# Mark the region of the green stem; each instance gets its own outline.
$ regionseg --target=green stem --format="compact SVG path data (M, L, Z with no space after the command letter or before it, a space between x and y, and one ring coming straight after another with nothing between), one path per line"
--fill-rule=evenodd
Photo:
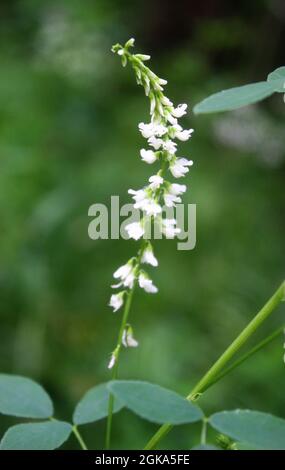
M74 425L72 429L73 432L75 436L79 443L82 450L88 450L88 449L81 435L78 430L77 426Z
M226 350L200 380L186 398L190 401L198 400L203 392L207 389L209 385L221 372L224 367L230 360L233 356L243 345L247 340L275 309L285 297L285 282L283 282L273 295L248 325L242 331ZM148 442L145 448L147 450L154 449L156 446L168 433L172 429L172 425L168 424L164 424Z
M201 438L200 441L201 445L206 445L207 435L207 418L204 418L202 422Z
M126 301L118 337L117 345L115 351L117 351L116 356L116 360L112 372L112 380L116 380L118 373L119 359L122 343L123 334L128 320L131 305L134 291L135 287L135 282L133 287L127 295L127 301ZM110 449L112 422L114 403L114 397L110 394L109 398L108 409L108 413L106 433L105 448Z
M261 349L271 342L277 337L284 331L285 325L284 325L276 330L263 340L261 341L255 346L235 361L228 367L226 368L219 374L209 383L208 384L207 389L223 378L225 376L248 359L249 358L256 353Z

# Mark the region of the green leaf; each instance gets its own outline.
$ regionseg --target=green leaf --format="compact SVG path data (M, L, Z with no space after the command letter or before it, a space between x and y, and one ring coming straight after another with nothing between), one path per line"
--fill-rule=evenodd
M176 393L156 385L147 382L137 381L113 381L108 384L108 387L115 396L129 409L143 418L156 423L160 423L179 424L195 422L203 419L203 414L200 409Z
M209 444L201 444L196 446L191 449L192 451L195 450L222 450L217 447L213 445Z
M0 450L52 450L61 446L68 438L72 430L72 426L68 423L54 420L55 421L21 424L10 427L3 437L0 446Z
M285 66L283 66L278 68L269 74L267 78L268 82L274 87L274 91L278 92L282 92L285 93Z
M233 411L225 411L212 415L209 419L209 423L220 432L227 435L233 439L248 445L254 448L266 450L285 450L285 420L266 413L256 411L244 410L235 410Z
M34 418L50 418L53 414L53 405L49 396L41 386L32 380L24 377L13 375L0 374L0 413L19 417Z
M94 387L87 392L76 406L73 416L73 421L76 425L80 425L93 422L102 419L108 415L108 405L110 393L107 388L107 384L105 383ZM119 400L115 399L114 404L113 413L117 412L124 406Z
M202 101L195 106L193 110L195 114L220 112L237 109L259 101L273 94L274 92L274 87L268 82L264 81L222 91L212 95Z

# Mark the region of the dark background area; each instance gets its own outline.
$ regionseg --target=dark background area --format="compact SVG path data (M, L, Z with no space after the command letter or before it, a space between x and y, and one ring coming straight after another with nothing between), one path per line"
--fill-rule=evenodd
M107 305L111 292L112 272L136 252L136 242L120 240L91 241L88 237L88 207L97 202L109 205L111 195L120 195L122 203L129 202L127 189L142 187L153 170L140 162L139 150L145 143L138 132L137 123L148 119L148 104L130 69L122 69L119 60L110 51L112 44L136 37L136 52L151 53L151 68L169 82L165 93L176 103L187 102L190 110L197 102L215 91L265 79L268 73L284 64L285 5L283 0L226 1L218 0L168 2L155 0L142 2L114 0L44 1L1 1L0 52L0 200L1 222L0 265L0 371L27 375L42 383L53 397L58 418L68 420L77 401L88 388L109 379L107 363L116 338L120 314L114 315ZM160 293L156 297L137 292L130 320L141 346L122 355L121 377L148 380L186 394L212 363L278 287L284 276L284 103L282 95L276 94L263 103L234 112L207 116L188 115L183 124L195 128L194 138L181 146L183 153L194 160L195 165L185 180L188 190L184 202L197 204L197 245L194 251L177 251L176 241L155 242L155 251L161 265L151 273ZM206 393L200 402L207 413L223 409L250 408L285 416L283 345L281 337ZM114 448L141 448L156 428L123 410L114 420ZM164 442L163 447L187 449L198 442L200 429L197 425L177 427ZM81 429L90 448L102 448L105 422L99 422ZM255 336L255 342L284 322L284 309L280 308ZM1 432L17 420L0 417Z

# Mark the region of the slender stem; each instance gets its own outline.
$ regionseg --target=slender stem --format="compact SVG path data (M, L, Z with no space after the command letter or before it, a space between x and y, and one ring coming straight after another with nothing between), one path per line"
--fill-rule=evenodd
M88 449L81 435L78 430L77 426L74 425L72 429L73 432L80 445L82 450L88 450Z
M190 401L195 401L199 399L203 392L207 389L209 385L222 370L233 356L243 345L247 340L275 309L285 298L285 282L283 282L273 295L253 319L244 329L231 344L195 386L188 396L186 398ZM145 449L149 450L155 448L156 446L168 432L172 429L172 425L168 424L164 424L154 435L146 445Z
M230 365L230 366L226 368L219 374L209 383L208 384L207 389L223 378L225 376L252 356L256 353L261 349L271 342L277 337L284 331L285 325L284 325L276 330L263 340L261 341L255 346Z
M207 418L204 418L202 422L201 438L200 441L201 445L206 445L207 435Z
M118 373L119 359L121 348L123 335L128 319L131 305L134 291L135 287L135 282L133 287L127 295L127 299L124 310L121 324L118 336L118 339L116 349L116 359L115 364L112 371L112 380L116 380ZM114 398L111 393L109 397L108 409L108 413L106 433L105 446L106 450L110 448L112 422L114 403Z

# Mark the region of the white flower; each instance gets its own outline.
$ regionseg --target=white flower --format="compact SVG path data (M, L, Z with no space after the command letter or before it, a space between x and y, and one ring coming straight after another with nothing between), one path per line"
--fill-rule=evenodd
M147 198L142 201L139 202L134 205L134 208L143 210L148 216L156 216L156 215L161 213L162 212L162 208L161 207L155 200L150 198Z
M143 236L145 232L143 227L142 226L141 222L133 222L135 223L128 224L125 228L130 238L137 240Z
M139 282L139 286L144 289L147 293L157 293L158 291L157 287L154 284L153 286L153 281L147 277L145 273L141 273L139 276L138 280Z
M153 130L153 123L145 124L141 122L138 126L141 133L144 138L148 138L154 135Z
M143 189L137 190L130 189L129 188L128 193L132 195L132 197L136 203L138 203L144 200L147 196L147 192Z
M110 286L113 288L118 288L122 286L122 285L129 288L132 288L134 283L135 278L133 266L131 261L128 262L128 263L120 267L114 274L114 278L119 279L120 279L120 283Z
M186 185L174 184L170 184L164 194L164 198L165 204L168 207L173 207L176 203L180 203L181 202L181 198L177 196L179 196L185 192L186 190Z
M165 194L164 192L164 200L165 204L167 207L171 207L175 206L176 203L180 203L181 202L181 198L177 196L166 192Z
M172 107L173 105L173 104L169 99L168 97L164 96L163 96L161 100L162 104L166 106Z
M130 38L125 44L125 47L128 48L130 47L134 47L135 40L134 38Z
M150 55L142 54L136 54L136 57L143 61L147 61L150 60L151 56Z
M170 140L165 140L167 141L163 141L163 149L165 150L172 155L175 154L177 145L176 143Z
M154 122L153 127L153 132L155 136L161 137L168 132L168 128L161 124L155 124Z
M123 285L128 288L131 289L133 288L135 277L133 270L123 281Z
M129 262L124 265L123 265L117 269L113 275L113 276L115 279L119 279L119 278L123 279L128 276L132 269L132 265L131 262Z
M193 165L193 161L191 159L190 161L184 158L177 158L175 159L174 159L170 166L170 170L172 174L175 178L183 177L189 170L188 166L192 166Z
M178 131L176 132L176 136L179 140L183 141L187 141L191 136L191 135L194 131L194 129L187 129L189 130L184 130Z
M154 216L154 217L162 212L162 209L160 205L153 200L149 200L149 202L145 204L144 210L148 216Z
M179 104L178 106L171 111L172 115L176 118L179 118L186 114L187 104Z
M177 223L175 219L165 219L162 221L163 227L163 231L167 239L168 238L174 238L175 236L176 235L180 233L181 231L180 229L175 227L176 223Z
M108 365L108 369L112 369L114 366L116 362L116 357L113 353L111 356L111 358Z
M163 179L160 175L154 175L149 178L150 185L149 186L149 187L154 190L159 188L161 184L162 184L164 180Z
M183 194L186 190L187 189L186 185L183 185L174 183L170 185L168 189L169 193L177 196Z
M112 307L114 312L115 312L120 309L123 304L124 301L123 300L124 292L119 292L121 293L111 295L110 301L108 305Z
M182 125L181 127L177 122L177 119L176 121L175 119L176 123L172 125L169 129L169 134L171 138L176 138L177 133L181 132L182 131L183 131Z
M162 212L162 209L160 205L153 199L149 196L145 190L139 190L137 191L131 190L128 192L134 195L132 196L135 201L134 208L136 209L140 209L150 216L154 215L154 216ZM132 225L133 224L129 224L133 226L131 228L132 231L138 227ZM142 228L143 232L142 235L141 235L137 238L134 239L136 239L140 238L143 235L144 231ZM129 231L129 226L127 226L125 230ZM141 224L138 228L140 232ZM134 237L135 236L128 235L132 238L134 238Z
M138 342L133 336L133 333L131 328L129 326L129 328L124 330L122 338L122 343L124 347L137 347L139 343Z
M155 152L154 152L151 150L149 150L141 149L140 154L143 161L149 164L151 164L155 162L157 158Z
M149 244L144 250L141 258L141 262L147 264L149 264L155 267L159 266L158 265L158 261L154 255L153 252L151 245Z
M147 198L133 205L135 209L140 209L150 216L154 215L154 216L162 212L162 208L161 207L155 200L150 198Z
M163 144L163 140L154 136L155 135L153 135L149 137L148 141L149 145L151 145L156 150L158 150L161 146Z
M169 124L176 125L177 125L177 119L173 116L172 116L171 112L167 112L166 115L167 120L171 123Z

